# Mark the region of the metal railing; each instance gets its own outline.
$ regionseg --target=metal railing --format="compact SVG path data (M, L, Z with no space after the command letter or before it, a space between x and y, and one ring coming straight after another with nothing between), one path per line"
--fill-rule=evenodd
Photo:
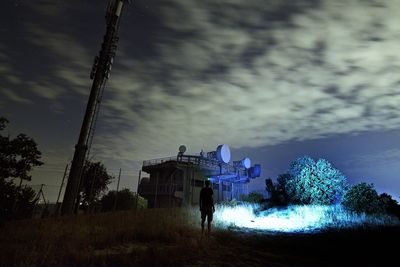
M169 162L174 162L191 163L196 166L203 169L211 169L214 174L215 175L211 175L217 179L230 180L234 182L244 182L246 178L248 181L248 173L246 169L239 168L234 166L227 163L220 162L216 160L200 156L186 155L178 155L175 157L168 157L149 160L143 162L143 167L156 165Z
M217 168L221 168L228 172L236 172L236 167L232 166L227 163L222 163L214 159L199 156L187 155L179 155L175 157L168 157L149 160L143 161L143 167L156 165L168 162L178 162L191 163L200 167Z

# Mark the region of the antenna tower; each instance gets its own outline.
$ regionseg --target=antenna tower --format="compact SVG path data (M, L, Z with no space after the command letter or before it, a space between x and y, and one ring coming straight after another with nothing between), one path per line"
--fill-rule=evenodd
M123 8L125 3L130 1L124 0L109 0L106 15L106 33L98 56L96 56L90 76L93 81L79 137L78 142L76 146L64 197L61 212L64 215L73 214L81 182L81 178L87 154L90 144L94 129L94 126L102 95L102 91L110 74L113 61L117 49L118 37L117 35Z

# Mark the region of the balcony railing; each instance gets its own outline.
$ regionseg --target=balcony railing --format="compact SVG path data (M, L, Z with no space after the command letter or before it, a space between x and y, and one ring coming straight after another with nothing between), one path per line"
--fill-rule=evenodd
M143 167L156 165L168 162L178 162L191 163L200 167L211 168L217 169L221 168L226 172L234 172L236 171L235 167L232 166L226 163L222 163L214 159L210 159L205 157L189 155L181 155L183 156L169 157L161 158L143 161Z

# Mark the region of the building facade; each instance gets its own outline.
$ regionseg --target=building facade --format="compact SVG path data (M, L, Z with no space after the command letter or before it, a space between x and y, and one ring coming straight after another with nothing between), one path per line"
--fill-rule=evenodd
M149 160L143 162L142 171L148 173L150 177L141 179L139 186L138 194L148 200L148 208L171 207L177 207L194 205L198 205L199 201L200 191L204 186L206 180L210 180L214 191L214 201L219 202L234 199L240 199L241 194L248 194L248 184L250 180L260 176L260 165L256 165L252 167L247 166L247 168L236 163L231 165L218 159L216 156L192 155L185 155L180 151L176 157L165 158Z

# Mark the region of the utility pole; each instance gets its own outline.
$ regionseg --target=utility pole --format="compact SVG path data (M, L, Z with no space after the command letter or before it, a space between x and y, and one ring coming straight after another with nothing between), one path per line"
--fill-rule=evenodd
M72 163L68 181L63 201L62 210L61 209L63 215L73 214L81 179L82 171L90 144L90 139L93 133L96 114L98 110L101 101L102 91L106 82L109 77L114 57L116 53L118 39L117 35L123 7L126 0L109 0L106 16L106 24L107 26L100 52L95 60L90 77L93 79L91 90L88 101L77 145L75 147L75 151Z
M119 186L121 174L121 168L120 168L118 177L118 181L117 185L116 194L114 201L114 204L113 211L117 210L116 209L118 196Z
M136 211L138 207L139 193L139 188L141 177L141 170L139 171L138 182L136 194L136 205L135 209Z
M59 201L63 186L64 186L64 182L66 177L69 165L70 164L66 164L65 170L64 173L60 187L56 203L57 206L56 211L56 215L58 215L60 210L60 208L62 204L61 202L59 205Z
M35 214L38 203L40 200L40 196L42 196L44 202L45 208L46 210L47 208L47 204L43 191L43 187L46 185L44 184L39 185L41 186L40 189L37 194L34 201L35 202L34 207L32 213L33 216ZM42 214L43 216L43 211Z

